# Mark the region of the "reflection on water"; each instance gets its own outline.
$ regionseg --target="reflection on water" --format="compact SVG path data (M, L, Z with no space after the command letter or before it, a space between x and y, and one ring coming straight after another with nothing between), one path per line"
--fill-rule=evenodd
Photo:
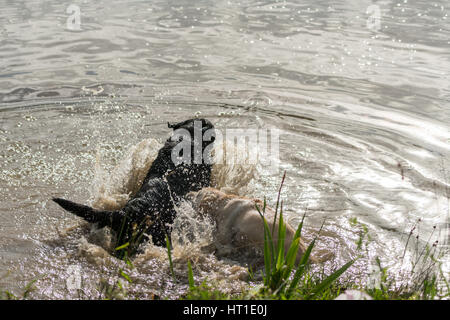
M0 287L16 290L38 276L36 298L79 298L78 294L66 288L69 266L80 266L84 298L97 298L100 279L114 280L121 264L106 253L109 235L91 228L48 201L53 196L62 196L81 202L94 202L107 195L107 187L131 177L112 175L113 168L129 159L137 148L150 158L167 135L166 121L185 119L197 115L211 119L218 128L280 128L280 173L270 173L259 167L216 167L216 186L246 196L274 198L284 169L287 173L283 197L290 220L294 225L306 210L308 214L306 239L311 240L325 218L326 223L318 245L318 252L333 251L335 263L340 264L358 255L356 248L360 230L351 223L353 217L366 224L373 242L367 247L367 257L355 264L348 276L356 279L367 271L376 256L380 256L384 264L399 271L406 242L409 248L404 260L413 259L415 244L438 240L440 248L445 249L449 242L450 211L449 204L450 106L450 80L448 4L444 1L386 1L375 4L380 8L379 27L368 26L370 1L346 1L336 4L320 1L180 1L176 3L135 1L99 1L80 4L79 30L71 27L73 11L66 11L71 1L0 1L0 195L3 200L0 204ZM183 210L183 219L202 235L192 243L184 242L174 249L175 274L181 279L187 275L187 258L195 259L194 272L198 280L213 279L226 290L238 290L246 282L245 262L240 258L219 260L204 246L209 239L208 222L195 220L189 210ZM145 254L135 259L136 268L130 271L132 297L149 298L154 294L174 298L186 289L186 285L171 281L166 251L148 245ZM418 238L408 242L408 234L419 218ZM445 274L450 270L447 254L443 258ZM138 147L140 141L154 141L149 145Z

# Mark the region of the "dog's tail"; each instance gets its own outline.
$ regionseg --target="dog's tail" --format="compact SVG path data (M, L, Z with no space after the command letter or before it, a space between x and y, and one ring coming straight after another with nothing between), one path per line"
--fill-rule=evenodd
M98 210L88 206L84 205L78 204L74 202L60 198L53 198L52 200L62 207L64 209L78 216L83 218L87 221L93 223L99 223L103 225L113 224L118 212L116 211Z

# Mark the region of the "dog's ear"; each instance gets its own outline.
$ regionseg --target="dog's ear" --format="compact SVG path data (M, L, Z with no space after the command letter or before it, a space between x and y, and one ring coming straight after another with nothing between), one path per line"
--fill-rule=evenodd
M173 123L167 122L168 128L172 128L174 130L179 129L179 128L184 126L189 120L185 121L177 123Z

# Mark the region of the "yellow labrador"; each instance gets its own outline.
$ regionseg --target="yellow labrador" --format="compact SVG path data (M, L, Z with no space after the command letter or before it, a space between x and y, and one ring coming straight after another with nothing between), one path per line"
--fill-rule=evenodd
M197 192L192 192L190 195L194 208L201 214L210 216L215 221L217 229L215 236L215 240L220 247L230 249L230 247L239 248L257 247L263 250L264 242L264 230L263 221L259 213L255 207L257 204L262 212L263 203L259 200L240 197L233 195L228 195L214 188L205 188ZM289 249L296 231L290 225L286 223L285 253ZM269 228L272 230L275 212L273 209L266 207L265 215ZM299 262L307 247L303 241L300 241L299 250L297 254L296 262ZM277 245L278 231L278 223L279 219L277 219L274 229L275 234L273 236L275 246ZM310 256L310 262L317 263L317 261L314 257Z

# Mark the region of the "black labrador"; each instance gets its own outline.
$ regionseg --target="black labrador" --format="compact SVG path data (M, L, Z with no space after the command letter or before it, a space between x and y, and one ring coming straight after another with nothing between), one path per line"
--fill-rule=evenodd
M176 216L175 206L177 206L187 193L208 187L210 183L212 162L211 154L215 133L213 124L205 119L191 119L172 125L168 122L168 127L173 129L172 135L159 151L146 176L140 189L133 198L129 200L121 210L113 211L99 210L67 200L59 198L52 198L56 203L66 210L77 215L92 223L97 223L99 227L110 226L117 234L117 246L123 246L124 250L120 250L122 257L126 252L127 256L135 253L141 243L148 241L150 236L154 244L160 246L166 246L166 235L170 239L171 227Z

